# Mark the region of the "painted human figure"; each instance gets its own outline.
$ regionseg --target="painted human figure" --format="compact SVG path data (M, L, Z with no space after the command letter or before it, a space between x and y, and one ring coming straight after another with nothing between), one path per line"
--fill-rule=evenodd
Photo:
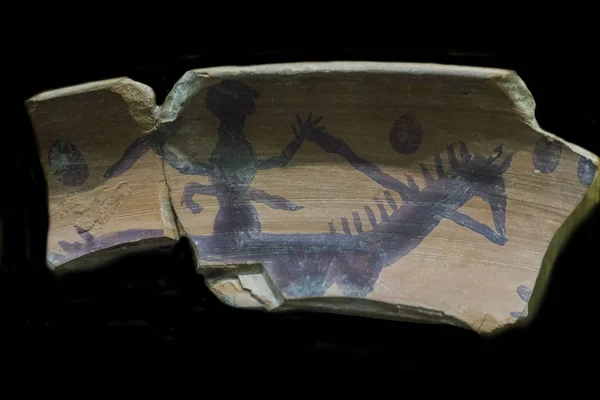
M259 158L245 135L244 126L247 117L255 112L255 100L258 96L258 92L239 81L227 80L207 88L205 102L208 110L219 119L219 135L217 143L207 163L203 164L199 163L178 166L179 172L210 176L212 185L208 186L192 183L186 185L182 201L193 213L201 212L201 206L192 200L195 194L215 195L219 203L219 210L216 216L214 226L214 234L239 245L248 239L256 238L261 232L260 219L251 201L263 202L272 207L294 211L302 208L277 196L272 196L263 191L251 188L250 184L259 170L282 167L286 166L304 141L294 126L295 136L279 156L267 158ZM298 121L300 131L313 128L317 121L311 122L310 117L306 122Z
M106 177L116 176L126 170L150 148L161 155L168 164L182 174L208 176L212 185L205 185L195 182L188 183L185 187L181 203L196 214L202 211L202 206L193 200L194 194L211 195L218 198L219 208L214 224L214 232L215 240L228 243L226 247L233 249L238 247L248 240L257 237L261 232L260 219L251 201L261 202L272 208L293 211L303 208L285 199L250 187L252 181L259 170L282 167L286 166L302 144L309 132L321 129L315 127L320 119L312 121L310 113L306 122L297 117L298 126L292 126L294 137L278 156L266 158L259 157L245 135L244 126L246 119L255 112L255 100L259 95L257 91L237 80L225 80L206 89L205 103L208 110L219 119L218 138L217 144L207 162L192 162L174 154L169 148L167 141L177 129L177 121L162 125L158 134L158 145L151 145L152 138L142 138L127 149L121 159L107 171Z

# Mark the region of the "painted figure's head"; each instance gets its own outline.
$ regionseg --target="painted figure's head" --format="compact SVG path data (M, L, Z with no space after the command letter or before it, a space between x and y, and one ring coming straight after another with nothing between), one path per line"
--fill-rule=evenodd
M255 105L254 101L259 97L258 92L240 81L234 80L224 80L206 89L205 103L208 110L220 120L222 124L229 124L242 123L249 116L255 112Z
M461 162L456 157L453 148L449 146L448 151L449 159L452 169L456 176L465 182L464 186L471 195L479 197L485 201L490 205L494 222L499 233L505 236L507 198L505 189L504 174L511 164L512 156L507 156L499 165L494 162L501 157L503 150L502 146L497 147L494 152L490 157L475 156L468 151L465 144L460 142L460 150Z

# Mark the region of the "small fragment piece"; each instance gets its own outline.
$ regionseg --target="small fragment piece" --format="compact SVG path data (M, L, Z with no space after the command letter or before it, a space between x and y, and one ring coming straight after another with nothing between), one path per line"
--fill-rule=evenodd
M164 229L163 214L170 213L173 221L172 208L161 205L167 191L160 156L156 153L155 100L152 88L126 78L118 78L45 92L31 98L26 103L36 136L48 187L50 222L48 238L48 261L52 269L89 254L149 240L159 242L178 237L175 229ZM144 147L132 152L132 141L146 143Z
M208 272L208 277L205 281L210 290L224 303L233 307L273 310L283 304L283 299L280 293L273 289L273 285L263 267L259 265L253 266L243 265L238 267L234 265L232 266L212 266L210 269L213 273Z

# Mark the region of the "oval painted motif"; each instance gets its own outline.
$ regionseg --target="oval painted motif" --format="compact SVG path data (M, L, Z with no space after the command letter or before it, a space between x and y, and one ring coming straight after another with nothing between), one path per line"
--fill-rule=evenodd
M596 167L591 160L581 155L578 164L578 177L581 183L586 186L590 186L594 178L596 171Z
M533 152L533 165L535 169L543 173L551 173L555 171L559 164L562 151L562 144L558 141L553 141L546 138L542 138L536 142Z
M395 122L390 131L389 138L391 144L395 151L401 154L410 154L415 152L420 145L423 137L423 130L418 120L413 116L409 114L405 114L398 118Z
M89 175L88 166L82 153L76 147L73 143L65 140L59 140L54 142L49 151L49 162L50 168L56 179L63 184L67 186L78 186L85 182Z
M517 289L517 292L520 298L525 302L529 302L532 293L532 289L528 287L523 285L519 285Z

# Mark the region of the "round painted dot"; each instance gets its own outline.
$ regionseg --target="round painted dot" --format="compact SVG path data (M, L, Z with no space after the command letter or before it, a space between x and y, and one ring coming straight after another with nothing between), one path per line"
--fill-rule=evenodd
M416 151L422 142L423 134L423 130L418 120L413 116L409 114L405 114L398 118L393 125L390 131L389 138L391 144L395 151L401 154L410 154Z
M74 144L66 140L59 140L54 142L49 151L49 165L53 174L58 181L67 186L78 186L85 182L89 175L88 166L83 155Z
M595 164L589 159L581 155L578 164L578 177L581 183L586 186L590 186L594 178L597 168Z
M551 173L555 171L559 164L562 151L562 145L559 141L547 139L549 138L542 138L537 141L533 151L533 165L535 169L543 173Z

